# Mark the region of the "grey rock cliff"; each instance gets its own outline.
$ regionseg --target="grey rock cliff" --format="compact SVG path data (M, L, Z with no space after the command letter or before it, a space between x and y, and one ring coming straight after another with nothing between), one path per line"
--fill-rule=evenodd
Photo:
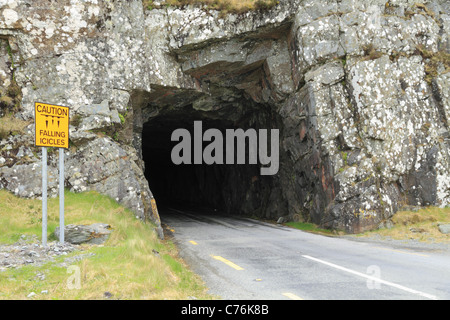
M330 228L359 232L376 227L388 219L404 204L445 206L450 204L450 164L449 47L450 13L447 1L367 1L347 0L339 1L285 0L269 11L227 15L197 7L144 9L141 1L47 1L7 0L0 3L0 93L4 97L13 82L20 88L20 108L14 111L16 117L25 121L32 119L35 100L71 107L71 149L67 151L66 187L74 191L95 190L108 195L130 208L140 217L155 222L162 237L158 211L144 171L152 172L144 162L146 124L165 116L194 117L199 114L203 119L222 120L228 123L280 128L280 172L269 180L238 169L231 169L222 191L227 210L272 218L298 216ZM0 186L24 197L39 197L39 152L33 145L34 126L30 126L19 135L9 135L0 144ZM50 194L57 194L57 158L50 158ZM234 187L232 177L242 177L244 183ZM212 185L208 175L203 182Z

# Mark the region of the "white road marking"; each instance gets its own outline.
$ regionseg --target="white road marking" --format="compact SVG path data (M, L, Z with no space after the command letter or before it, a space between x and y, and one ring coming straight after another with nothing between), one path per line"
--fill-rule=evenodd
M433 300L439 300L436 296L429 294L413 289L400 285L375 277L362 273L343 267L326 261L322 260L306 255L301 255L305 258L321 263L340 270L353 274L357 275L364 278L383 284L414 294Z

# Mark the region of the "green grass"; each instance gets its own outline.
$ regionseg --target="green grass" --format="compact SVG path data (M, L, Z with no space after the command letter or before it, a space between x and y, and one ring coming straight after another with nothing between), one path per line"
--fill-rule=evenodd
M191 295L199 299L211 299L199 277L189 270L179 257L175 245L169 241L161 241L154 231L154 225L137 220L132 213L109 198L94 192L81 193L77 194L65 192L65 224L85 224L101 222L110 224L114 230L104 245L96 246L82 245L82 251L75 252L39 267L30 265L0 272L0 299L25 299L30 292L38 293L33 299L104 299L104 292L113 293L113 299L186 299ZM19 199L6 191L0 190L0 243L11 244L17 241L21 235L35 235L41 239L41 200ZM71 276L67 268L59 265L68 257L92 252L94 255L72 264L80 269L81 277L81 287L77 289L70 288L67 283ZM48 242L54 240L52 233L59 224L58 198L48 200ZM40 280L35 276L39 273L46 275L45 280ZM48 290L48 294L40 294L44 290ZM158 255L154 254L153 250L158 251Z
M322 229L316 226L315 224L303 222L288 222L284 224L290 227L309 232L328 235L333 235L333 231L325 229Z

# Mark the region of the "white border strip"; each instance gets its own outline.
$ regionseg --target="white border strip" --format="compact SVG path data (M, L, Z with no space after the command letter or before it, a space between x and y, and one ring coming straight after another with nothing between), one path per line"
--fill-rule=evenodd
M416 290L409 288L375 277L355 271L335 264L318 259L307 255L301 255L305 258L324 264L337 269L363 277L386 285L414 294L433 300L439 300L436 296L429 294Z

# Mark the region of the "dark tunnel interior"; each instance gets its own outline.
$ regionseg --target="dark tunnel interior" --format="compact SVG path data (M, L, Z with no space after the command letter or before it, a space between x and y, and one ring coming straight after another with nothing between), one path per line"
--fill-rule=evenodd
M271 179L259 176L260 166L257 164L209 164L174 164L171 158L172 150L180 141L171 141L171 136L174 130L181 128L187 129L191 134L191 151L193 161L194 121L201 120L203 132L210 128L218 129L223 132L227 129L232 129L237 126L230 121L210 119L192 111L192 108L189 113L180 112L172 114L157 116L144 124L142 135L142 153L145 164L145 174L154 197L161 208L168 207L176 207L184 209L214 209L210 212L230 214L250 214L261 209L261 197L264 193L264 181ZM210 142L204 140L202 151Z

